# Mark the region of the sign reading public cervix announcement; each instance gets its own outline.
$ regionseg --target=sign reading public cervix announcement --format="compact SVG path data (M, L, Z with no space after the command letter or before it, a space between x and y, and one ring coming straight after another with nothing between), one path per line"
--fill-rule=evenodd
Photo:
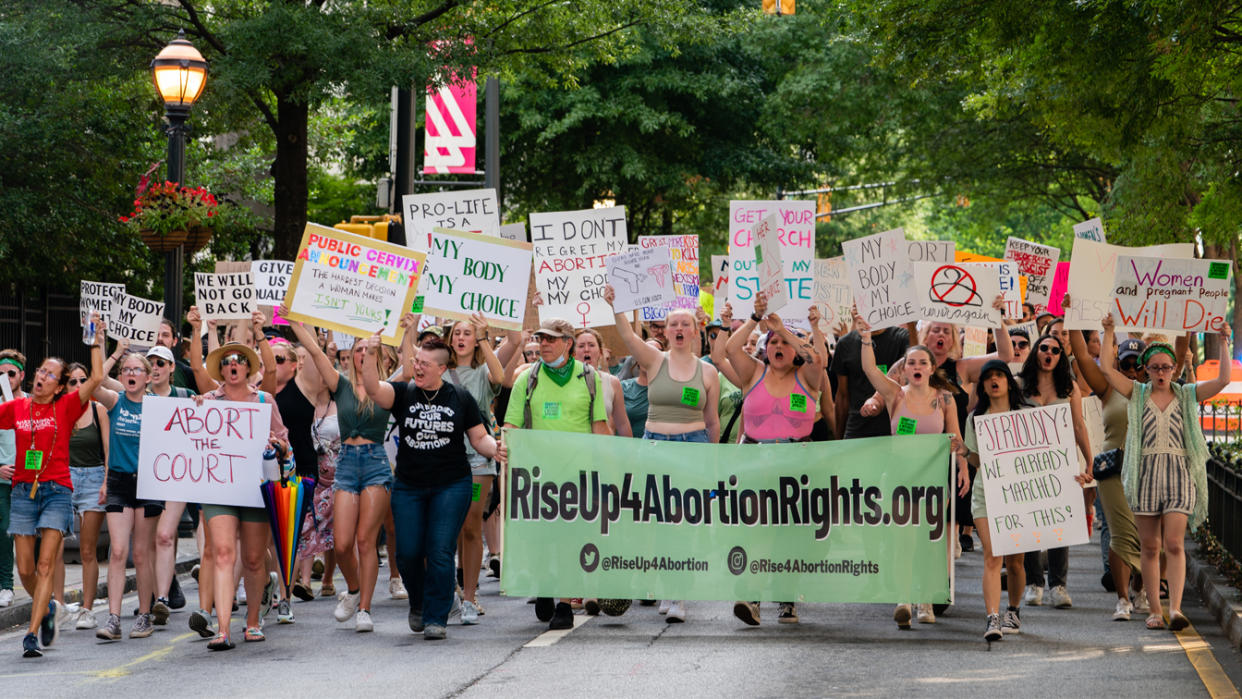
M732 307L734 317L743 318L752 313L755 293L760 289L760 278L757 259L753 249L754 242L753 231L756 225L772 214L777 214L777 235L784 272L785 292L788 298L788 306L779 313L786 322L795 323L805 321L814 294L815 202L798 200L760 201L735 200L730 202L729 219L729 255L732 268L729 285L728 300Z
M540 321L556 317L566 320L576 327L594 327L614 325L614 312L602 298L607 281L607 273L604 258L625 250L628 242L625 208L621 206L562 212L531 213L530 230L534 253L536 287L544 302L539 308Z
M1220 332L1229 322L1228 313L1229 293L1231 286L1231 263L1225 260L1171 259L1122 255L1118 257L1114 282L1114 302L1111 312L1117 326L1180 332Z
M295 261L295 268L286 297L290 310L288 318L366 338L380 330L383 343L397 345L403 333L399 321L403 313L411 309L424 266L425 254L401 246L356 235L340 230L308 223Z
M993 554L998 556L1087 543L1089 538L1081 488L1075 478L1080 472L1070 404L1059 404L1017 411L973 416L980 459L979 477L984 479L987 515Z
M509 472L505 482L505 562L500 586L505 595L715 600L759 599L822 602L951 601L947 538L954 536L953 495L948 489L949 441L943 434L767 446L740 454L736 445L676 443L527 430L508 430Z
M922 319L921 308L916 296L913 265L910 261L903 229L896 229L842 242L842 250L850 272L854 300L861 317L876 330Z
M141 434L137 480L137 496L143 499L164 500L250 507L264 507L259 487L262 481L262 454L269 440L272 404L210 400L196 406L194 399L148 396L143 401Z
M999 276L996 269L979 263L972 264L966 263L915 262L914 266L915 272L915 284L925 320L988 328L1002 326L1001 312L991 305L1000 291Z
M530 244L493 236L436 228L434 232L432 249L427 258L427 269L419 289L424 301L423 312L437 317L468 320L474 312L482 313L492 327L521 331L525 312L532 253Z

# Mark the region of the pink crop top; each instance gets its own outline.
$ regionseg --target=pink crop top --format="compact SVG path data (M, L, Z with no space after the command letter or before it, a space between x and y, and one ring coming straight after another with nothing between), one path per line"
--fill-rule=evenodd
M908 402L903 395L896 408L891 413L891 434L896 435L900 434L901 419L915 421L913 434L941 434L945 432L944 415L942 409L937 409L933 414L920 416L915 415L908 410Z
M798 440L810 436L815 419L816 411L816 401L802 385L795 372L796 389L793 393L778 398L771 395L765 385L767 365L762 376L743 398L743 413L746 436L755 441Z

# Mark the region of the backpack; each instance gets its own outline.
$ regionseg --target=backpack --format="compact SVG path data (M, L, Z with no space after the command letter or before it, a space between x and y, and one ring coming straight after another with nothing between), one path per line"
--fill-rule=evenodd
M524 408L522 429L530 429L532 423L531 400L534 390L537 384L540 365L534 365L528 373ZM588 424L592 423L593 410L596 394L595 370L591 365L583 363L584 370L582 375L586 382L589 397L588 410Z

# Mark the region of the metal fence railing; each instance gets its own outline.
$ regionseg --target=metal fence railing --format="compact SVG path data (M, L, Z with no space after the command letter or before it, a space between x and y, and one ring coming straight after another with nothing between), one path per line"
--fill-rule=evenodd
M0 285L0 349L9 348L20 350L32 364L50 356L59 356L69 361L89 362L89 348L82 344L77 296L57 294L38 289L23 289Z
M1235 559L1242 560L1242 473L1223 458L1215 448L1207 463L1208 494L1209 498L1207 526L1210 532Z
M1220 443L1242 440L1242 404L1219 401L1201 403L1199 407L1201 429L1205 437L1209 442Z

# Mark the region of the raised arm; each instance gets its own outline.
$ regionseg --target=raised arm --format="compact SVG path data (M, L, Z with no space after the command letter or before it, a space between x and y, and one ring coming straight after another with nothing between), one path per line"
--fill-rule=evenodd
M1070 397L1071 416L1074 427L1075 441L1084 458L1086 466L1086 473L1077 477L1078 481L1084 485L1092 480L1092 470L1093 456L1091 452L1089 437L1083 417L1080 392L1077 385L1073 385L1073 390Z
M766 314L767 304L767 296L760 291L754 298L754 311L730 337L726 345L726 352L729 362L736 377L735 385L744 390L748 387L760 362L745 352L744 348L747 340L755 330L760 319ZM729 377L732 382L734 377Z
M819 312L817 306L811 305L808 314L808 321L811 327L811 339L807 350L809 358L799 370L799 374L805 386L810 390L819 391L826 376L827 359L826 350L826 340L819 327Z
M210 376L205 369L202 351L202 341L201 334L202 321L201 316L196 306L191 306L187 312L187 321L191 327L191 335L189 345L189 353L188 360L193 373L198 394L203 395L216 389L219 385Z
M636 361L652 375L657 371L664 358L664 353L646 344L633 330L628 323L624 313L615 313L616 327L619 335L629 351ZM615 299L615 290L611 284L606 284L604 292L604 300L611 306Z
M721 332L717 334L715 340L710 342L710 357L714 366L730 382L738 386L742 385L726 354L726 346L731 337L726 330L722 328Z
M494 385L500 385L504 377L504 366L491 346L488 334L488 324L482 313L476 312L470 317L470 322L474 329L477 342L481 349L488 370L489 382Z
M520 366L524 363L523 351L516 351L508 359L505 363L502 384L505 387L512 388ZM519 347L524 347L531 336L531 331L525 329L521 334L520 338L518 342Z
M1111 388L1110 382L1104 372L1095 362L1090 360L1083 331L1075 329L1069 331L1070 341L1073 355L1081 359L1077 363L1080 376L1084 379L1091 390L1103 400ZM1115 357L1116 349L1106 345L1101 345L1101 363L1106 352ZM1087 358L1084 362L1081 358Z
M106 340L106 331L105 324L97 314L91 314L96 325L96 333L95 342L91 348L91 371L85 383L78 388L78 396L82 405L86 405L94 392L98 389L105 375L103 368L103 357Z
M510 359L515 355L521 356L522 336L520 332L511 330L506 333L504 340L496 350L496 354L502 367L508 364Z
M861 342L861 366L869 381L888 405L893 405L896 398L901 389L900 385L881 372L876 363L872 338L869 325L855 309L853 325L855 329L859 334Z
M1201 402L1214 396L1224 389L1230 382L1232 373L1232 355L1231 328L1226 323L1221 334L1221 355L1217 377L1213 379L1196 383L1196 401Z
M383 409L388 410L392 408L395 398L395 391L390 383L380 380L378 363L379 359L379 350L382 330L365 339L359 339L358 342L363 342L366 349L366 355L361 367L362 382L365 390L372 400Z
M123 387L121 383L115 379L111 378L110 375L117 362L122 358L128 349L128 340L121 338L117 338L115 351L105 359L102 367L105 377L103 383L104 386L115 391L123 391Z
M1118 391L1123 397L1129 399L1133 392L1133 381L1121 373L1113 364L1116 360L1115 341L1115 326L1111 314L1105 314L1102 320L1104 332L1100 357L1100 368L1114 390Z
M330 359L320 348L318 343L312 333L302 322L290 320L290 326L299 342L304 346L313 361L323 380L325 385L330 393L335 393L339 381L340 375ZM288 308L282 304L281 309L281 316L287 318ZM378 347L374 349L378 355Z
M258 339L258 348L263 367L263 373L260 386L260 390L273 395L276 393L276 366L275 355L263 330L264 316L262 312L257 310L252 313L251 319L253 336Z

